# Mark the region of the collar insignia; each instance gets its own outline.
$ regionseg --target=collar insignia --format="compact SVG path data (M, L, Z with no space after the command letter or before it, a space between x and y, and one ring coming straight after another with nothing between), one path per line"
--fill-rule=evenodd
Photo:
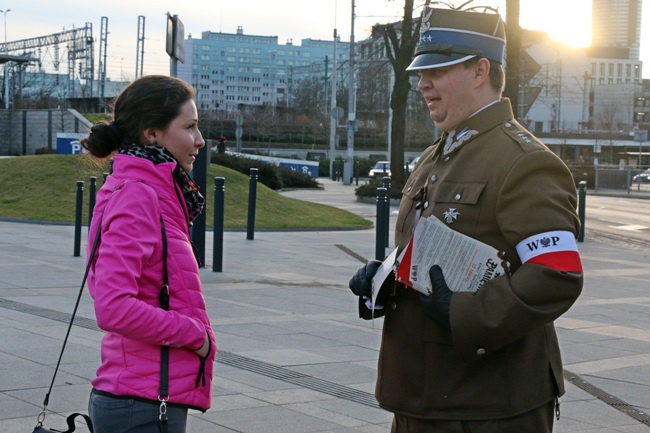
M454 131L450 131L447 137L443 152L445 156L449 154L469 140L474 136L480 134L475 130L471 130L466 127L458 133Z

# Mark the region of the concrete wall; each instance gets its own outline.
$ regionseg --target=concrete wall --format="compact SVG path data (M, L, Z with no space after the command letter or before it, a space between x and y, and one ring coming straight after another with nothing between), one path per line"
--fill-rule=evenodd
M56 137L57 133L87 132L92 124L77 111L70 109L60 110L0 110L0 155L4 156L11 155L30 155L35 153L37 149L47 149L56 150Z

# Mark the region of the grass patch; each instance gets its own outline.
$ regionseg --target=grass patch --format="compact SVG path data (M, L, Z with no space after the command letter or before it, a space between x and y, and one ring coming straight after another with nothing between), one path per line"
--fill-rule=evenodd
M108 164L98 165L89 157L77 155L34 155L0 159L0 216L29 220L73 223L75 218L76 196L76 181L84 181L83 221L87 222L90 178L96 176L98 187L103 183L103 173L108 172ZM371 227L371 222L347 211L319 204L294 199L281 195L258 182L255 225L256 229L358 229ZM247 226L249 177L226 167L211 164L208 171L208 185L205 194L208 204L206 210L206 225L212 226L214 210L214 177L225 177L224 226L230 229L243 229Z

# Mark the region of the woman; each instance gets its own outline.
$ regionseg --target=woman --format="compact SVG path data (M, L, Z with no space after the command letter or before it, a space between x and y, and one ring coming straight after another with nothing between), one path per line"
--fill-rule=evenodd
M98 193L89 235L89 253L98 230L101 236L88 279L90 293L94 300L97 323L105 332L101 347L101 359L89 401L89 411L96 433L160 432L159 414L166 409L168 433L185 433L188 408L206 411L211 404L211 384L216 343L202 295L199 268L190 240L189 229L194 218L202 211L204 199L188 174L199 151L205 144L199 129L193 88L181 80L165 76L143 76L129 85L115 100L112 122L93 124L90 134L80 142L88 152L99 159L113 155L111 174ZM160 395L161 347L168 347L168 397ZM160 296L165 266L168 272L170 301L169 310L161 309ZM166 234L167 260L163 260L163 225Z

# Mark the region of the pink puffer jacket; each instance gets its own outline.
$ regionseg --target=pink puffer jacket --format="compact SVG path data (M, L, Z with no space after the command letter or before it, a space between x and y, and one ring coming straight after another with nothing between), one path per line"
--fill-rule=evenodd
M185 202L173 179L174 163L154 164L145 159L124 155L115 155L112 174L98 193L89 235L89 253L101 219L101 241L87 281L93 299L98 325L106 332L101 345L101 364L92 383L96 389L114 394L157 400L159 393L161 344L170 346L169 378L169 402L186 405L204 411L211 406L211 386L216 348L215 337L210 325L202 292L198 266L190 243ZM161 224L159 219L162 213L167 236L170 307L168 311L161 309L158 298L163 279ZM193 352L203 345L206 331L210 337L212 348L201 368L202 359Z

